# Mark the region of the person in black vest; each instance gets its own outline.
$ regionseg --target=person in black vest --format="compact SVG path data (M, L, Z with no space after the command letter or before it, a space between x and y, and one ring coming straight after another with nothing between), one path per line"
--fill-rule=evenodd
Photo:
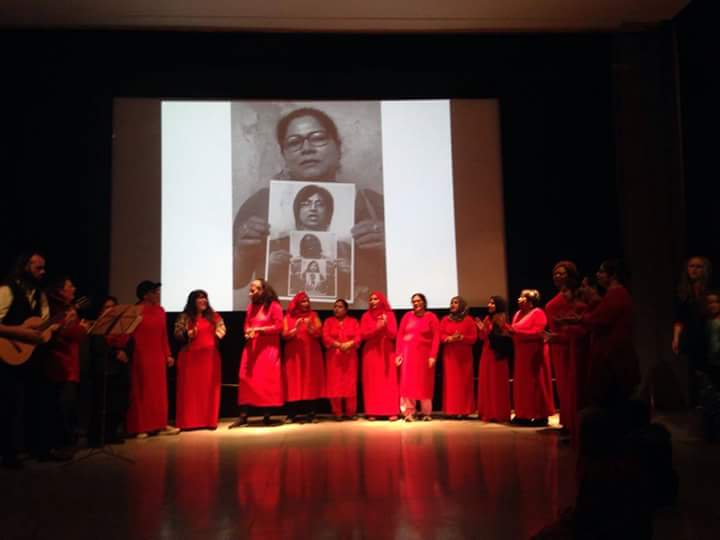
M31 317L49 318L49 309L47 299L41 287L45 276L45 258L37 252L30 252L19 257L9 276L0 287L0 337L17 339L36 344L43 343L42 333L35 329L22 326L25 320ZM32 368L37 362L37 356L42 353L41 349L36 349L31 358L22 365L11 365L0 359L0 453L3 467L17 469L23 466L17 455L22 447L22 435L27 413L23 414L23 410L27 411L30 399L25 399L25 395L32 396L33 374L38 370ZM26 431L26 442L31 446L31 438Z

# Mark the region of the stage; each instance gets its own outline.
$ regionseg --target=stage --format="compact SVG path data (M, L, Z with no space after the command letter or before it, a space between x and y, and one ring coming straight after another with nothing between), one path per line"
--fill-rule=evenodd
M283 425L279 416L275 427L263 427L260 418L253 418L250 427L228 430L228 419L215 431L184 432L178 436L157 436L112 447L119 454L135 460L134 465L102 455L68 465L30 463L23 472L2 471L3 524L0 536L4 539L34 538L111 539L210 539L403 538L469 538L524 539L555 519L560 511L573 504L575 489L575 460L573 450L556 435L542 430L485 423L477 420L440 420L410 423L360 420L340 422L324 418L318 424ZM664 515L665 529L674 535L656 538L685 538L677 527L681 514Z

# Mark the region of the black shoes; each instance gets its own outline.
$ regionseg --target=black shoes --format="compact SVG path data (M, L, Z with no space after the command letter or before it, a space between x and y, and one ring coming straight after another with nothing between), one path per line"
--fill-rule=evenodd
M228 429L232 429L241 427L245 427L248 425L248 421L246 416L241 416L234 422L228 426Z

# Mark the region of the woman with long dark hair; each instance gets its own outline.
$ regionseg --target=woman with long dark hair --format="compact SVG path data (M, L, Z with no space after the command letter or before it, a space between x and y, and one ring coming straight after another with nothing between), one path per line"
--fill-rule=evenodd
M510 371L510 360L513 352L512 339L507 331L507 302L501 296L491 296L488 302L488 315L482 320L477 319L478 337L484 342L480 359L477 392L478 417L482 420L488 422L509 422L511 417L510 391L509 387Z
M263 424L270 425L270 408L283 406L284 400L280 346L280 336L283 326L282 309L276 293L267 281L263 279L252 280L249 286L250 305L247 310L244 328L246 342L242 354L239 371L238 402L240 409L240 416L229 428L239 427L248 425L249 406L263 407Z
M468 304L461 296L454 296L450 302L450 313L441 320L440 327L440 336L443 347L444 380L443 389L443 413L447 416L456 416L461 418L471 414L476 410L473 379L473 360L472 347L477 340L477 328L474 321L468 315Z
M363 399L366 418L372 421L378 416L387 417L391 421L397 420L399 411L398 372L394 359L395 341L397 330L397 323L395 315L390 305L384 295L378 291L374 291L369 296L369 308L361 317L361 333L364 344L362 352L362 371Z
M309 296L301 290L293 299L288 306L283 323L283 337L286 341L284 353L283 369L286 392L286 398L289 403L288 421L293 422L300 413L307 414L310 421L315 423L316 401L324 396L325 384L323 356L320 341L322 334L322 325L316 312L311 309Z
M413 421L416 410L416 402L420 401L420 411L422 420L427 421L432 420L432 400L434 391L435 365L440 342L440 325L436 315L431 312L427 311L427 301L425 295L421 293L414 293L411 298L413 310L405 314L401 321L397 336L396 349L396 365L401 366L400 389L400 405L405 421Z
M203 290L194 290L189 295L183 312L177 317L174 327L175 338L183 344L179 354L177 366L178 374L176 397L176 426L181 429L207 428L217 429L220 402L221 362L217 341L225 337L226 329L223 319L214 311L209 302L207 292Z
M552 384L552 375L549 359L545 353L544 334L548 319L540 306L540 295L537 290L524 289L518 299L518 310L513 317L512 323L508 330L513 337L514 353L514 376L513 397L515 412L513 423L517 425L540 426L548 426L548 417L555 413Z
M334 316L325 320L323 326L323 342L326 348L326 395L330 400L332 412L337 421L343 418L343 404L345 416L352 419L356 419L357 403L357 387L358 365L357 350L361 341L360 326L357 320L347 314L349 304L343 299L336 299L334 306Z

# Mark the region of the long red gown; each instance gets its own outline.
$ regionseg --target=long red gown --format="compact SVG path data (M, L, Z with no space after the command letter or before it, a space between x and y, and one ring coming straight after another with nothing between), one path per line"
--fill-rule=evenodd
M187 429L202 427L217 427L219 415L221 376L221 360L217 345L215 326L204 317L198 317L194 322L198 334L180 351L177 363L178 375L176 397L176 424L178 428Z
M443 412L448 415L469 415L476 410L474 391L474 379L472 346L477 340L477 327L472 317L466 316L460 321L453 321L449 316L445 316L440 323L440 337L441 341L457 332L464 337L461 341L443 344L444 379L443 390Z
M516 332L513 336L514 350L514 379L513 394L516 416L525 419L536 419L548 417L555 413L550 363L546 354L542 335L547 323L546 315L541 308L534 308L523 316L521 311L516 312L513 318L512 327Z
M323 342L326 348L325 364L326 368L326 397L330 398L353 397L357 395L357 382L358 366L357 349L361 341L360 326L356 319L347 316L341 321L335 317L331 317L325 320L323 326ZM346 352L332 346L334 342L345 342L353 340L356 346Z
M307 324L301 324L294 336L288 338L285 344L283 368L286 394L286 398L288 402L318 399L324 397L325 387L324 367L322 350L319 341L321 337L321 330L316 334L310 334L307 329L311 324L316 326L319 321L318 314L314 310L295 316L289 313L285 316L287 328L291 329L295 327L296 322L299 317L308 317L313 320Z
M435 368L429 366L428 359L437 356L440 340L440 326L438 318L434 313L426 311L422 316L418 316L412 311L405 314L402 319L398 330L396 346L396 354L402 356L400 387L400 396L417 400L432 400L434 391Z
M239 371L238 404L265 407L282 406L284 402L280 347L280 335L282 331L282 309L279 303L274 301L266 310L262 304L251 304L248 309L244 326L244 330L261 327L265 329L251 340L246 341L243 351Z
M479 339L484 341L480 360L477 393L478 415L484 421L509 422L511 414L511 410L509 380L510 376L509 359L505 358L498 359L494 350L490 347L489 336L492 326L492 318L488 316L483 320L485 330L479 332Z
M625 287L619 286L609 288L602 300L594 309L585 313L582 320L584 326L591 331L591 339L588 398L596 405L606 405L612 402L629 398L640 380L639 364L633 341L633 309L632 298Z
M130 404L127 415L127 433L142 433L164 429L167 425L168 415L167 374L167 359L170 354L168 341L165 310L161 306L145 304L142 311L142 320L132 335L135 343L131 364Z
M87 336L87 329L82 326L79 319L76 319L65 325L55 334L49 344L49 356L46 368L46 372L49 379L55 382L72 382L79 383L80 379L80 344Z
M395 314L389 309L367 310L361 317L361 333L364 344L362 354L362 377L364 406L365 414L369 416L394 416L399 414L399 405L398 370L395 364L395 339L397 331L397 324ZM378 327L378 318L384 315L387 321L384 326Z
M559 293L545 305L545 311L548 321L550 332L556 334L548 347L552 364L555 374L558 395L560 403L560 423L569 430L574 430L576 425L577 401L577 373L576 368L577 352L571 349L576 346L575 338L577 334L567 325L559 323L556 319L580 315L584 310L585 304L569 300L564 293Z

